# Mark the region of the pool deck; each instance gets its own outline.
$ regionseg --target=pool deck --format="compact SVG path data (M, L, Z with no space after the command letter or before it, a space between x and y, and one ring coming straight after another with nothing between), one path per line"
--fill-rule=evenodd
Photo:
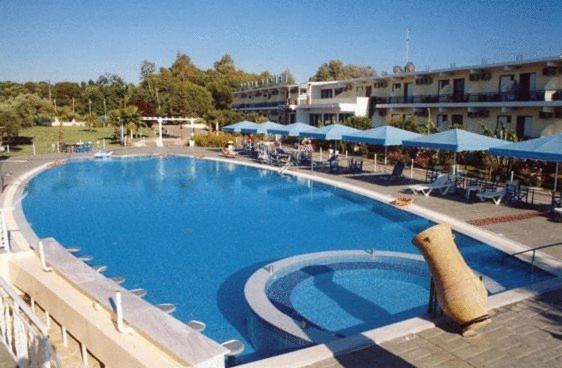
M445 323L421 332L385 342L368 348L311 364L309 368L362 367L435 367L545 367L562 366L562 288L542 295L493 310L493 321L479 336L469 339L463 338ZM459 196L449 196L433 195L429 197L414 196L416 205L451 217L464 222L474 221L483 223L481 227L498 235L525 245L529 248L562 242L562 224L554 222L528 208L514 208L502 204L497 206L490 202L479 202L467 203ZM413 196L404 192L409 183L398 185L380 185L373 182L373 172L356 175L337 175L314 171L314 175L391 196ZM10 172L11 176L6 179L6 184L23 172L52 160L67 157L61 153L31 157L20 157L2 162L0 168L1 173ZM151 148L131 148L115 150L115 154L151 154L165 152L198 156L217 157L219 152L213 149L176 147L166 147L161 149ZM544 252L557 259L562 261L562 246L545 249ZM310 174L310 170L302 168L291 168L291 170ZM415 171L414 180L423 178L422 171ZM500 219L500 223L493 223L495 219Z
M453 368L484 367L496 368L505 367L562 367L562 289L491 311L492 323L484 328L477 337L463 338L447 323L439 324L437 328L429 329L419 333L396 339L368 348L326 360L307 366L307 368L344 368L389 367L397 368L406 367L449 367Z

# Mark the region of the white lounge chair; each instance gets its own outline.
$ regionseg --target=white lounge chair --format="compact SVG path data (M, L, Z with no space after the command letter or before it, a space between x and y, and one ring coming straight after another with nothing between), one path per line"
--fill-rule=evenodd
M491 190L478 193L476 195L481 201L485 201L486 199L490 199L493 201L495 205L499 205L504 197L506 193L506 189L501 189L503 190Z
M442 195L448 192L452 185L447 174L440 174L433 183L427 184L421 184L411 185L407 187L415 194L419 193L423 193L426 197L430 195L432 191L436 189L440 191Z

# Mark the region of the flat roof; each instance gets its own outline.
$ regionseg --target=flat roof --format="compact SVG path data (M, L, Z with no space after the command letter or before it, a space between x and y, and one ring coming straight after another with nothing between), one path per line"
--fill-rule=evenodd
M369 81L376 80L387 80L395 78L399 78L412 76L433 74L440 73L448 73L476 69L486 69L510 66L517 66L529 64L553 62L562 62L562 55L550 56L537 58L498 62L494 63L483 63L464 66L424 70L407 73L403 73L373 76L349 79L330 81L311 81L300 84L278 86L264 87L237 91L235 94L245 92L251 92L266 89L275 88L298 87L308 85L324 85L348 83Z

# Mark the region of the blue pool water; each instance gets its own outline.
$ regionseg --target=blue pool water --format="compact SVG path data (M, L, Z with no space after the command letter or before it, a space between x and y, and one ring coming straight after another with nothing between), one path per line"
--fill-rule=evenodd
M369 261L337 259L315 264L305 264L274 278L267 288L268 297L276 307L296 320L325 331L333 332L333 336L343 337L357 334L367 330L421 315L426 311L427 305L419 301L428 301L430 280L429 271L423 261L378 256Z
M181 320L197 319L207 323L206 334L217 341L238 338L246 342L245 360L262 356L249 344L247 324L248 310L243 294L244 283L255 270L272 261L299 254L327 250L372 248L417 253L410 240L418 232L432 224L426 220L355 194L317 183L281 176L273 172L229 164L179 157L161 158L72 162L43 172L29 183L27 196L23 202L24 211L32 227L40 237L52 236L65 245L81 246L83 253L94 255L96 264L108 265L107 275L123 275L126 279L125 286L131 288L141 287L148 290L147 300L156 303L172 303L177 306L176 317ZM465 236L457 235L456 241L470 266L506 288L512 288L546 277L542 272L529 273L527 265L512 259L502 263L502 253ZM384 298L392 303L378 306L383 309L392 304L400 305L402 299L396 293ZM343 283L351 292L366 293L360 286ZM361 281L370 278L370 274L362 274ZM302 289L299 295L306 295L304 283ZM306 304L307 298L301 298L299 303ZM421 306L427 300L419 300Z

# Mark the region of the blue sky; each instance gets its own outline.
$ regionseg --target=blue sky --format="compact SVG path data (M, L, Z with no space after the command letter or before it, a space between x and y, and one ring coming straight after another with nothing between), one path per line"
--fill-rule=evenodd
M405 29L411 28L411 59L419 69L445 67L454 62L458 65L477 64L485 57L489 62L512 60L518 55L533 57L559 55L562 51L562 1L494 1L346 1L342 0L306 1L258 1L156 1L23 1L1 0L0 5L0 80L25 81L29 80L78 81L93 79L105 72L116 73L133 82L138 81L141 62L146 59L153 61L159 66L169 66L178 52L187 53L199 67L207 68L225 52L232 55L238 67L250 71L268 70L277 73L289 67L298 81L305 81L322 62L338 57L345 62L372 66L378 71L390 71L393 65L405 63Z

